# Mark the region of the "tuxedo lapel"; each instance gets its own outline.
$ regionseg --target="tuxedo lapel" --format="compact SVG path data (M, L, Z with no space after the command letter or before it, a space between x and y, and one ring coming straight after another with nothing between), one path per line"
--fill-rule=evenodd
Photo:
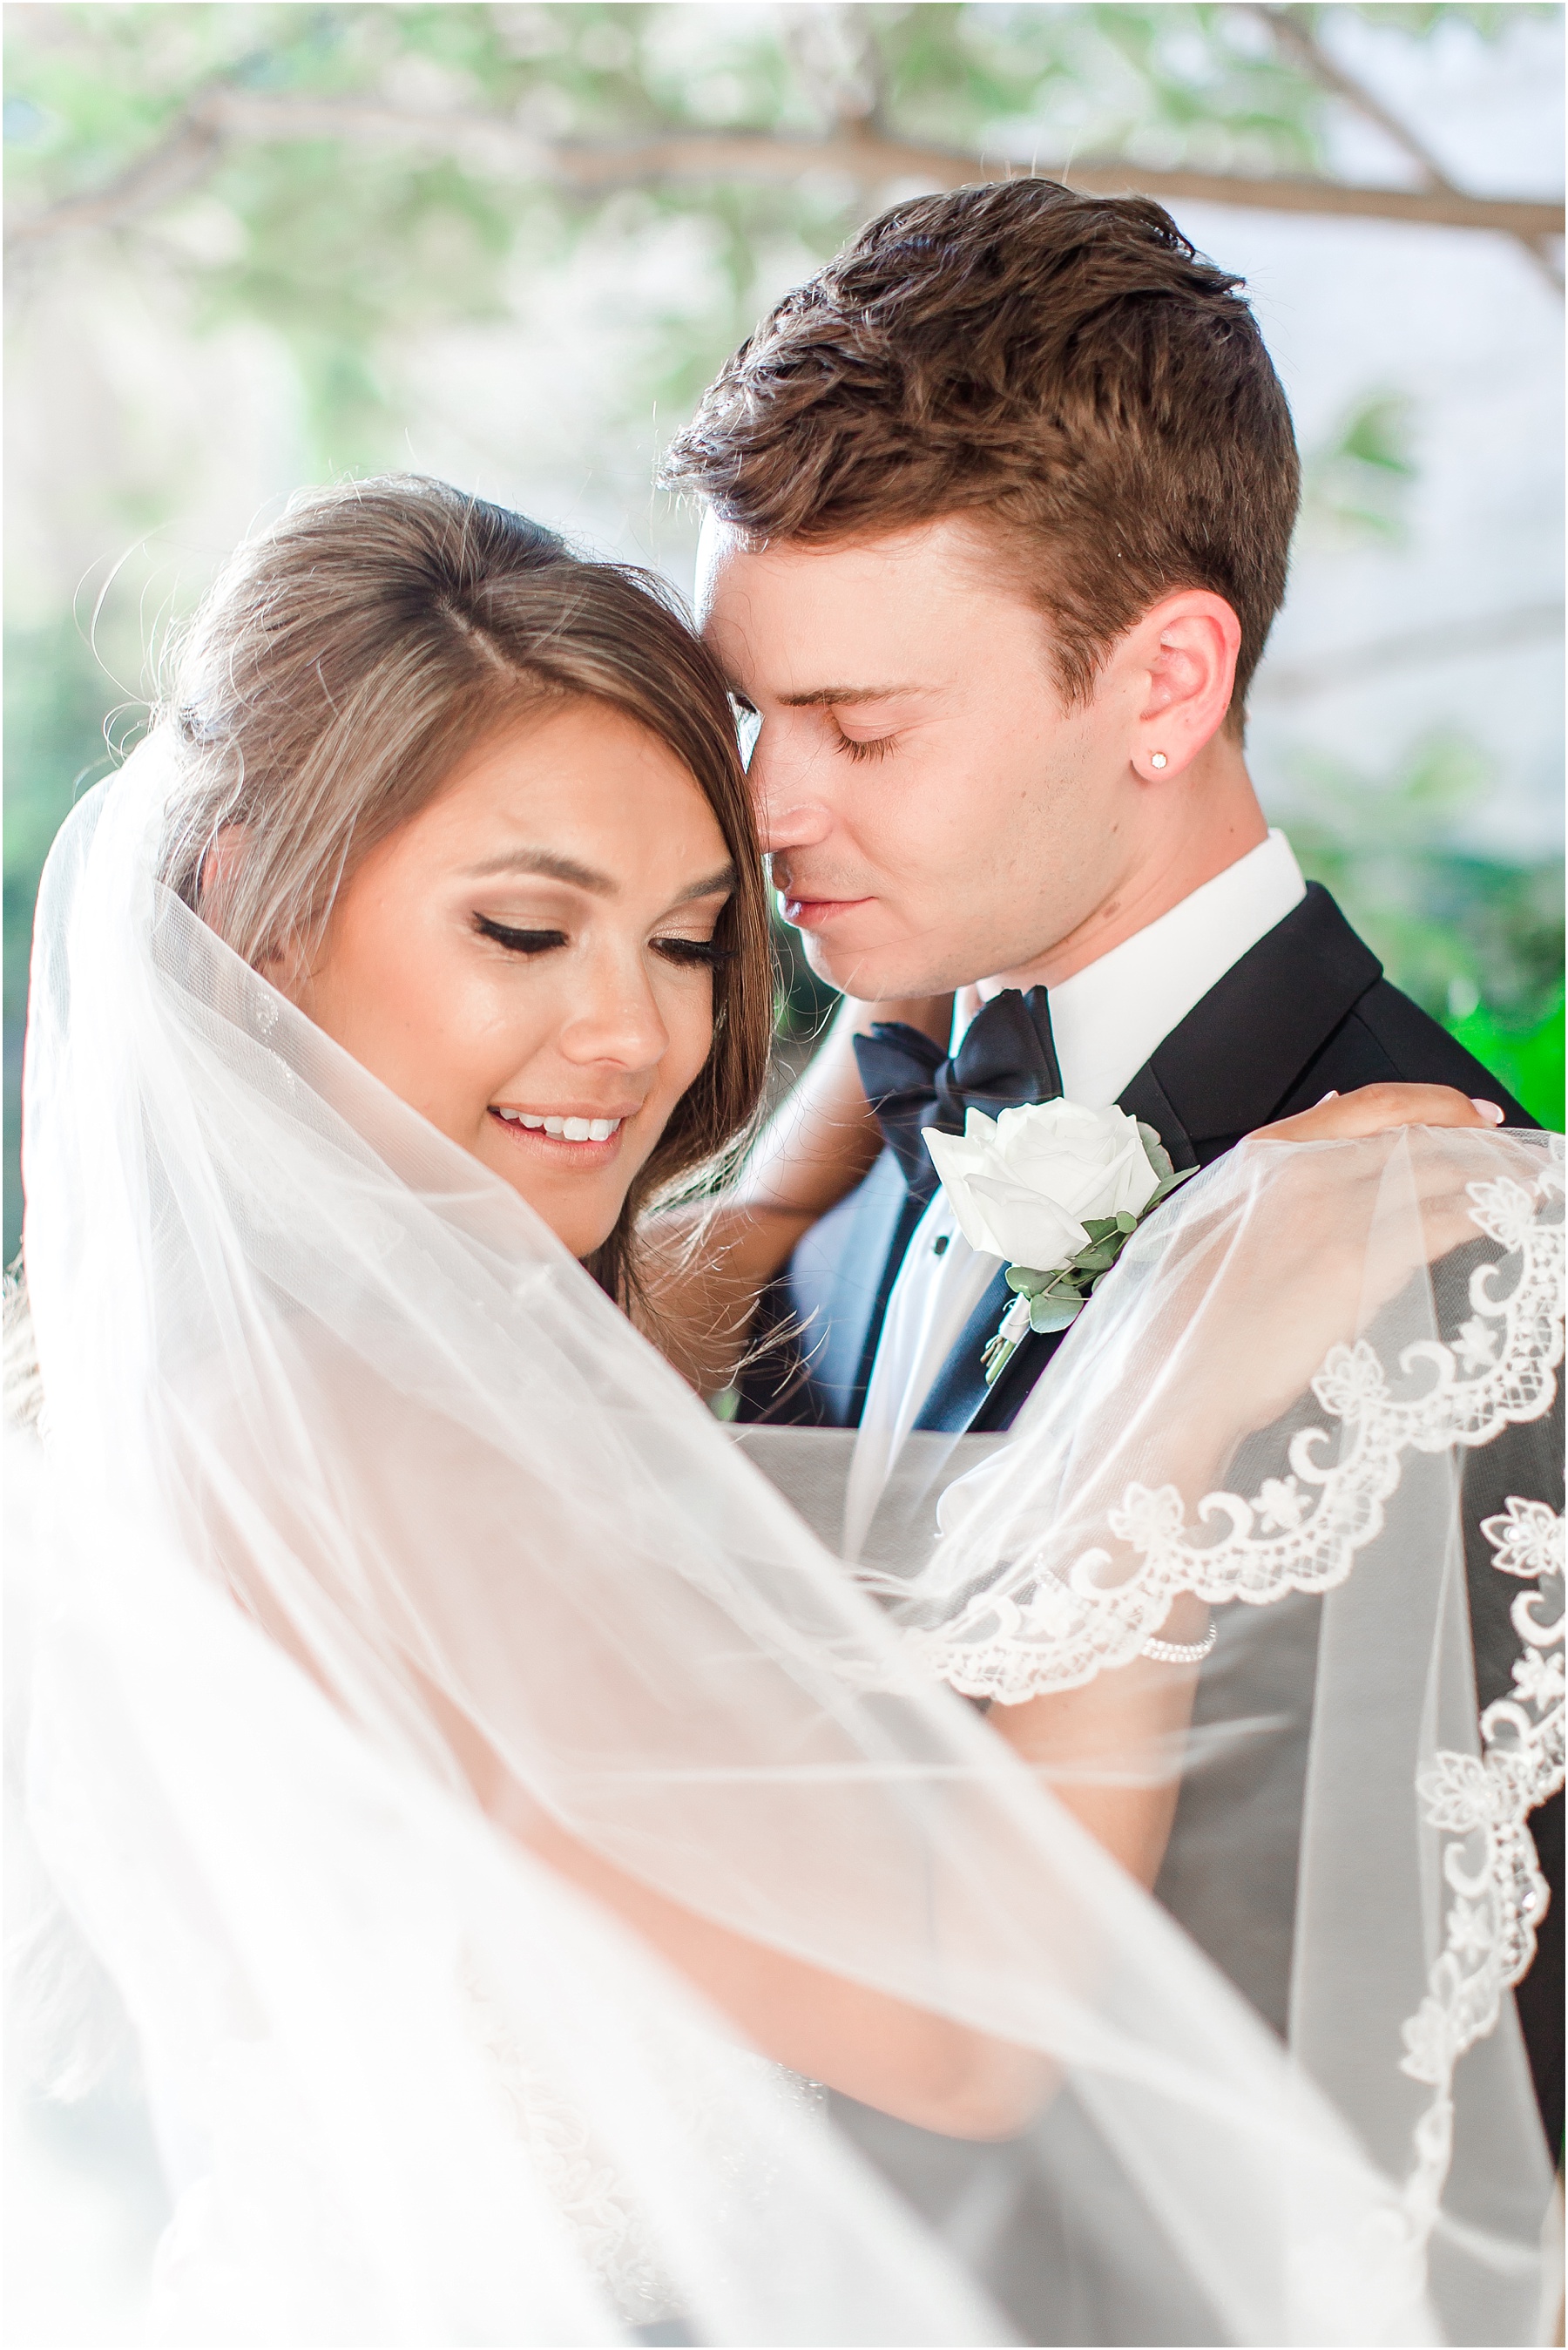
M974 1310L927 1396L914 1424L917 1430L962 1433L969 1429L988 1396L982 1357L983 1348L994 1334L1012 1295L1000 1271Z
M1242 957L1175 1028L1122 1092L1118 1106L1155 1128L1177 1168L1210 1165L1248 1132L1275 1117L1306 1067L1353 1007L1381 978L1381 966L1320 885L1309 884L1305 899ZM985 1383L982 1353L1012 1295L999 1272L939 1373L914 1423L918 1429L956 1433L1006 1428L1062 1339L1062 1333L1026 1336L992 1387Z
M1158 1133L1176 1171L1185 1170L1203 1163L1187 1127L1156 1075L1152 1064L1145 1064L1120 1095L1117 1106L1127 1113L1148 1125Z
M1382 977L1382 964L1348 925L1328 892L1314 882L1301 903L1235 964L1158 1046L1123 1097L1124 1104L1147 1077L1157 1083L1194 1147L1197 1163L1207 1166L1248 1132L1274 1118L1310 1064L1355 1004Z

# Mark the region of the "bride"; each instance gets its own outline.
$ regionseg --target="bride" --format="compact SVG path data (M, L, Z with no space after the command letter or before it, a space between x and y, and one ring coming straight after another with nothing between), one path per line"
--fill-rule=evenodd
M1551 1680L1548 1510L1528 1485L1494 1543L1528 1609L1508 1802L1491 1802L1465 1619L1455 1447L1530 1430L1552 1395L1556 1166L1543 1139L1490 1134L1457 1096L1330 1104L1235 1154L1146 1227L1006 1443L929 1462L897 1556L856 1579L659 1356L654 1210L721 1169L747 1137L765 1079L772 998L764 892L724 690L663 591L499 510L410 478L308 496L235 560L200 616L147 740L63 828L39 898L25 1083L26 1282L37 1352L38 1435L17 1466L36 1586L27 1812L99 2009L133 2031L176 2207L154 2280L157 2338L190 2344L1099 2341L1370 2342L1545 2339L1540 2234L1552 2188L1496 1943L1507 1862L1516 1971L1533 1922L1521 1841ZM1321 1610L1284 2047L1145 1892L1187 1779L1253 1733L1270 1701L1268 1643L1197 1719L1193 1632L1231 1597L1259 1624ZM882 2118L975 2147L960 2202L924 2220L862 2157ZM1006 1649L1035 1703L1026 1762L961 1698ZM998 2214L1042 2215L1026 2292ZM1469 1279L1469 1354L1454 1355L1443 1269ZM819 1451L784 1479L807 1505L834 1466ZM1376 1652L1384 1702L1369 1726L1355 1662Z

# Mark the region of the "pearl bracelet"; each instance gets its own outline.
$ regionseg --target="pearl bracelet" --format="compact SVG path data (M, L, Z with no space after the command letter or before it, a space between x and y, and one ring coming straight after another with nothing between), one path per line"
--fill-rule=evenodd
M1200 1662L1211 1652L1217 1641L1218 1630L1217 1625L1212 1618L1203 1641L1188 1644L1170 1643L1153 1637L1146 1640L1140 1653L1152 1660L1170 1664L1193 1664Z

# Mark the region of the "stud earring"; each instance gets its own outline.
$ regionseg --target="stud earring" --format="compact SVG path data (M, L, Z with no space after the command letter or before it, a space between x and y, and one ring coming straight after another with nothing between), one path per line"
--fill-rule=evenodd
M1160 751L1155 751L1150 755L1150 764L1156 771L1163 771L1168 764L1167 754Z

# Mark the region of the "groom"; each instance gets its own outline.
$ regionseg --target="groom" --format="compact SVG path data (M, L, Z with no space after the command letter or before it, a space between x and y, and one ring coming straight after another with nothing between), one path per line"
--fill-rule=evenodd
M1059 1341L1029 1336L988 1388L981 1353L1010 1298L993 1261L970 1249L940 1191L920 1128L1060 1095L1095 1109L1116 1103L1156 1128L1177 1168L1208 1165L1251 1130L1340 1092L1387 1080L1443 1084L1498 1104L1510 1126L1534 1122L1474 1059L1385 979L1376 958L1263 818L1243 755L1245 697L1283 592L1300 474L1288 406L1238 280L1201 260L1150 201L1085 198L1048 181L1021 180L909 203L870 224L840 259L785 299L724 370L670 456L667 477L707 505L698 594L704 631L758 727L750 766L774 879L815 971L863 1006L904 1005L902 1023L858 1039L861 1074L885 1142L863 1182L811 1229L763 1306L763 1328L780 1335L748 1378L742 1416L855 1427L865 1508L907 1431L1005 1430ZM1542 2106L1562 2113L1561 1963L1546 1940L1518 1995ZM1473 1579L1482 1703L1509 1690L1509 1623L1488 1554ZM1533 1818L1548 1869L1561 1895L1561 1795ZM974 1015L949 1057L945 998ZM826 1054L801 1087L832 1087Z

